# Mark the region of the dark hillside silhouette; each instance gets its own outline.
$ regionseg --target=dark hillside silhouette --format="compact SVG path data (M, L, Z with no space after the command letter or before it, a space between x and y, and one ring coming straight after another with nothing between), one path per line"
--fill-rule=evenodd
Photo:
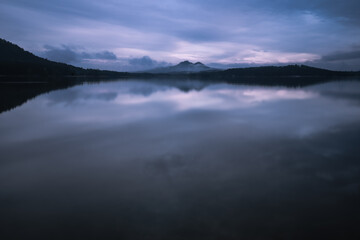
M305 86L349 77L358 78L360 72L343 72L333 71L310 67L302 65L294 65L278 67L265 67L239 68L224 70L219 70L210 68L200 62L194 63L187 61L182 62L174 66L141 73L129 73L78 68L67 64L55 62L36 56L14 44L0 38L0 113L11 109L18 106L42 93L73 86L85 82L92 82L115 79L126 78L156 80L177 82L184 82L184 80L200 80L205 83L214 82L225 82L233 84L241 84L271 86L275 85L293 87Z
M359 76L360 72L349 72L333 71L311 67L303 65L294 65L275 67L276 66L244 68L237 68L225 70L219 70L211 68L199 62L195 63L184 61L174 66L150 70L142 73L130 73L79 68L67 64L55 62L36 56L14 44L0 38L0 75L42 76L100 76L142 78L167 77L171 78L176 77L196 78L208 80L242 81L246 78L269 77L268 81L276 81L277 77L334 77Z
M61 80L63 81L46 82L48 83L42 82L33 82L31 83L21 82L13 84L8 84L0 83L0 113L6 111L13 109L19 106L41 94L49 92L55 90L64 89L76 85L76 81L71 81Z
M29 52L14 44L3 39L0 39L0 75L28 75L51 76L82 76L80 75L89 76L110 76L125 77L129 74L120 72L108 71L104 71L92 69L85 69L77 67L72 66L67 64L50 61L46 59L36 56Z
M286 66L270 66L262 67L240 68L228 69L228 70L212 72L204 72L198 73L199 77L215 78L220 79L234 79L244 77L311 77L319 77L342 76L353 76L359 74L358 72L350 72L334 71L312 67L304 65L290 65Z

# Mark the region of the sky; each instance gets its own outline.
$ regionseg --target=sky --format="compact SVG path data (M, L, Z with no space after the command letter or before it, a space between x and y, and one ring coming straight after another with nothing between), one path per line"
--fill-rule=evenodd
M84 67L123 71L137 71L170 65L187 60L195 62L200 61L210 66L220 68L273 65L302 64L336 70L360 70L360 0L242 0L199 0L195 1L185 0L64 0L60 1L50 0L0 0L0 37L12 42L37 55L52 60Z

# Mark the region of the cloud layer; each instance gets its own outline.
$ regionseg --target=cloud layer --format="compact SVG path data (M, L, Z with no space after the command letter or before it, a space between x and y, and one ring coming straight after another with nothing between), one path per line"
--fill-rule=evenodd
M1 37L14 42L31 51L50 58L91 67L107 68L117 70L140 70L144 67L162 66L165 62L176 63L183 60L200 61L204 63L254 65L300 63L321 64L325 67L334 68L344 68L359 70L358 50L353 47L359 44L360 34L360 18L357 11L360 7L360 2L356 0L337 1L333 0L298 0L292 1L278 0L274 1L256 0L237 1L233 0L200 0L195 2L187 0L155 0L150 2L143 0L106 1L84 0L71 1L39 0L3 0L0 4L0 21L6 23L0 25Z
M46 45L44 47L45 50L39 52L39 55L47 59L58 62L61 62L87 68L99 68L107 70L135 71L140 71L160 67L167 66L171 64L164 61L157 61L152 59L148 56L145 56L137 58L118 58L115 53L109 51L93 52L85 52L78 48L64 45L58 47L54 46Z

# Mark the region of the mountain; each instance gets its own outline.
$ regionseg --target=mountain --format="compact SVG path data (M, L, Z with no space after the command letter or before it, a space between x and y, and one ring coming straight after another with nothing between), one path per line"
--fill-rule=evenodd
M159 68L154 69L146 71L148 73L190 73L207 71L211 71L216 70L207 66L200 62L192 63L188 61L184 61L174 66Z
M46 59L36 56L33 54L12 43L0 38L0 75L12 76L16 75L17 76L21 75L30 76L83 76L124 76L128 73L122 73L110 71L104 71L92 69L85 69L77 67L72 66L67 64L50 61Z
M233 79L257 77L267 78L278 77L293 77L291 78L300 77L321 77L344 76L358 76L359 72L334 71L312 67L304 65L290 65L286 66L273 66L259 67L241 68L237 68L219 71L195 73L191 75L196 75L196 77L206 78L213 79L213 78L220 79Z
M303 65L293 65L276 67L274 66L261 67L239 68L230 69L226 70L222 70L211 68L199 62L193 63L186 61L180 63L174 66L159 68L140 73L129 73L89 69L85 69L62 63L54 62L37 56L23 49L18 46L3 39L0 39L0 76L83 76L93 76L97 77L102 76L106 77L159 78L163 77L192 78L211 80L238 81L244 78L267 78L266 81L275 83L281 81L276 77L288 77L292 78L297 77L318 77L359 76L360 72L349 72L333 71L311 67Z
M222 76L241 77L245 77L243 76L249 77L262 76L262 77L266 76L270 77L271 76L290 76L294 77L307 76L321 76L337 74L346 73L348 72L340 72L317 68L304 65L289 65L285 66L270 66L260 67L238 68L228 69L217 73Z

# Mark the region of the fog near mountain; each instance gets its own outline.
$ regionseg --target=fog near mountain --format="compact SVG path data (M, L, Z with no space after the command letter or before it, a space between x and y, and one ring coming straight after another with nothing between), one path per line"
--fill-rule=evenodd
M352 76L359 75L360 72L341 72L331 71L324 69L309 67L304 65L272 66L240 68L236 68L225 70L212 68L207 66L200 62L193 63L189 61L184 61L174 66L153 69L148 71L129 73L125 72L107 71L92 69L86 69L62 63L51 61L37 56L6 40L0 39L0 51L2 54L0 58L0 75L25 76L86 76L109 77L113 76L120 77L146 78L163 77L178 77L185 78L214 80L244 82L244 77L251 77L251 80L246 80L247 83L259 83L268 85L277 84L298 84L305 85L309 83L309 79L297 79L297 81L275 78L280 76L284 77L317 76L327 77L336 76ZM141 66L147 65L149 67L159 64L148 57L144 57L140 59L133 60L133 64L137 64ZM103 52L96 57L108 58L112 56L111 53ZM266 77L265 81L258 79L253 79L254 76L261 77ZM276 77L271 79L270 77Z
M156 68L148 71L144 71L144 72L153 73L192 73L199 72L216 70L215 68L211 68L207 66L200 62L193 63L189 61L184 61L174 66L160 68Z

